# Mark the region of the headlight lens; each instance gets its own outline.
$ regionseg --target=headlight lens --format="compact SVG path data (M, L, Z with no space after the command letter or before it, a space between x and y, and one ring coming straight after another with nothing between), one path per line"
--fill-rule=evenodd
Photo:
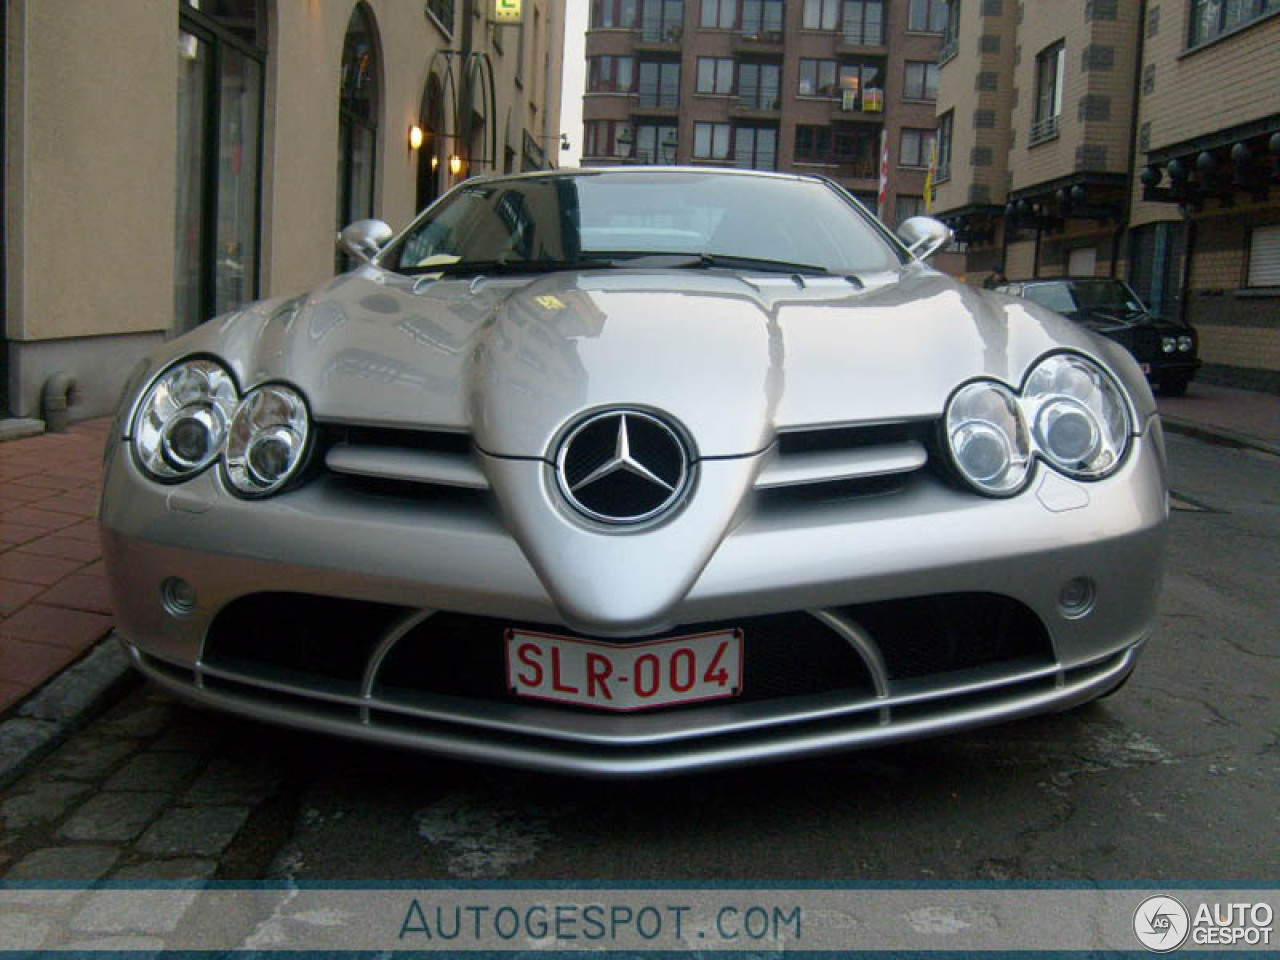
M1033 455L1040 456L1059 471L1078 479L1098 479L1116 470L1127 451L1132 426L1127 401L1114 381L1098 365L1078 355L1058 354L1046 358L1030 372L1020 395L996 381L979 381L966 385L953 396L946 414L946 435L955 467L976 490L992 495L1009 495L1021 489L1029 476Z
M1016 397L1007 387L991 381L980 381L965 386L953 398L948 408L946 428L948 440L956 466L969 482L983 492L998 495L1014 492L1024 484L1030 465L1030 444L1027 428Z
M292 476L305 456L309 432L309 420L305 402L295 390L283 385L272 384L257 388L247 395L236 410L227 433L225 464L228 482L234 490L246 496L262 496L279 490Z
M1161 341L1163 353L1173 353L1177 348L1177 338L1169 336L1164 336Z
M1053 466L1072 476L1091 479L1106 475L1118 466L1127 449L1131 427L1128 404L1113 380L1095 364L1079 356L1060 354L1045 359L1031 372L1023 391L1023 403L1034 426L1033 434L1037 449Z
M204 359L194 359L175 364L155 380L142 399L132 429L134 449L142 468L155 479L178 480L192 476L210 465L221 452L229 423L238 401L238 393L232 376L215 361Z
M1192 350L1194 344L1192 336L1183 335L1178 337L1177 345L1180 352L1188 352Z

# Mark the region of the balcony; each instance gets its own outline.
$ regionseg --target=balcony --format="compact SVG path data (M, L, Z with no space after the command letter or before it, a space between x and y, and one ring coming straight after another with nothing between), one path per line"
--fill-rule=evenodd
M748 27L735 35L733 45L734 51L738 53L773 53L782 54L785 40L785 33L781 28L756 30Z
M1055 139L1059 136L1060 115L1054 115L1037 121L1031 126L1028 145L1032 146Z
M647 84L640 84L637 90L636 98L632 105L632 111L637 114L642 114L648 116L676 116L679 106L679 90L670 86L664 87Z
M634 49L638 52L680 52L683 33L683 28L681 24L648 23L642 26L634 43Z
M737 100L730 104L729 113L731 117L742 119L776 119L781 113L781 95L777 87L758 91L744 91Z
M884 90L876 88L869 88L860 95L855 91L849 90L843 91L841 98L832 102L832 119L860 120L878 123L883 122L884 106Z
M879 171L874 152L867 155L853 158L828 155L819 157L797 155L795 159L797 165L815 165L824 167L823 174L841 180L879 181Z
M958 44L955 36L945 37L943 45L939 51L937 61L939 66L944 65L956 56L958 51Z
M874 53L883 54L887 51L884 32L882 28L850 29L837 36L837 54Z

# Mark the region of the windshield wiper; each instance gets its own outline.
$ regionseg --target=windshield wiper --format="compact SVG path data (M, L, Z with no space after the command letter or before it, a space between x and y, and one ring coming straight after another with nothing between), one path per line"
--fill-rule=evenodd
M718 268L806 275L830 275L831 271L821 266L763 258L757 258L725 254L700 253L687 255L665 255L661 257L648 257L643 259L655 261L661 259L666 262L647 264L677 269L682 268Z
M453 263L401 268L399 272L405 275L440 275L452 277L486 274L505 275L548 273L567 270L588 269L607 269L627 266L627 262L608 258L585 258L573 260L480 260L458 261Z

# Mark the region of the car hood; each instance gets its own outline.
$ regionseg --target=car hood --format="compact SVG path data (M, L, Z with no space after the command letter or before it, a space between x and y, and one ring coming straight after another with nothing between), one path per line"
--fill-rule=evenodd
M481 451L501 457L548 458L560 432L584 410L621 405L659 410L682 426L698 457L738 456L763 450L778 431L825 425L936 418L959 382L988 375L1016 385L1039 356L1067 345L1103 359L1133 388L1143 417L1141 375L1121 349L1024 300L979 291L915 263L899 272L860 278L745 275L716 270L608 270L470 279L405 278L370 266L342 276L307 296L261 303L204 325L169 345L153 363L193 352L212 353L229 363L243 389L265 381L288 381L303 390L316 421L468 432Z

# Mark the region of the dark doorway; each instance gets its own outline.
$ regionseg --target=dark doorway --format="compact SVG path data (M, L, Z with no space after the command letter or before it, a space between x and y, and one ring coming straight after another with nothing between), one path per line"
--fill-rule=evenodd
M417 164L415 212L420 212L432 203L439 196L442 173L441 146L445 132L442 89L439 77L433 73L429 77L424 90L420 111L420 122L424 135L422 145L418 152Z

